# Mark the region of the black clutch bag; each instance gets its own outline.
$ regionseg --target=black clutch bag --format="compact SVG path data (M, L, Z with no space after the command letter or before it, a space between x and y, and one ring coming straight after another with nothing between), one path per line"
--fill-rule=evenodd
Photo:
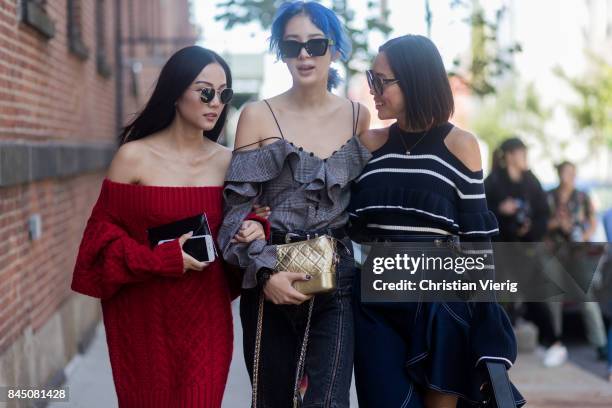
M190 255L197 260L203 262L211 262L215 260L217 254L209 224L205 214L201 214L196 216L191 217L148 229L148 236L151 247L170 241L174 240L193 230L193 236L186 241L183 246L183 251Z

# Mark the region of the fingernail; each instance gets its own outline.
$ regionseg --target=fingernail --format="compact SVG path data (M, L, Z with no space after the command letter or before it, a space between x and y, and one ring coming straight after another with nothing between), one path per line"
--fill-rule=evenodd
M310 275L306 275L305 279L307 280L311 280L312 276Z

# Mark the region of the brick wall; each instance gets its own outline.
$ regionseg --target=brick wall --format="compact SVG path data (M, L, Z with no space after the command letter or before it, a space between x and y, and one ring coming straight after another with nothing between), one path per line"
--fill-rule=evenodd
M115 0L0 0L0 385L36 386L48 383L76 353L83 338L100 318L99 302L71 292L70 282L78 245L92 206L98 195L105 168L116 143L117 116L116 103L117 68L115 64ZM120 49L124 60L121 122L140 109L163 63L174 50L189 43L173 41L174 37L195 37L195 29L189 22L189 1L121 0L123 43ZM28 220L37 213L42 218L42 236L33 242L29 237ZM69 35L68 20L70 4L80 28ZM141 74L131 75L134 63L142 65ZM103 41L96 37L96 27L103 27ZM104 64L100 64L100 44L104 46ZM135 80L141 93L133 94ZM100 25L100 12L105 16L104 24ZM33 6L24 16L24 6Z
M194 26L185 23L190 17L188 7L177 7L176 2L165 1L133 0L124 4L124 35L125 43L124 47L125 63L127 67L126 78L126 100L124 121L128 119L141 108L152 92L155 81L160 70L169 55L180 48L191 44L189 38L195 38L198 33ZM134 61L141 65L140 71L132 76L131 69ZM135 95L134 90L138 90Z
M19 11L17 0L0 0L0 112L0 140L19 138L32 140L49 139L76 139L80 140L107 139L113 135L115 120L115 92L113 84L113 77L105 78L98 73L96 68L94 27L95 23L94 0L82 1L81 10L83 43L89 48L89 57L85 62L69 50L67 31L67 4L65 0L47 2L46 10L55 27L55 36L49 40L34 29L18 20ZM111 23L107 28L108 59L112 67L115 59L110 46L115 42ZM112 1L104 1L108 18L112 22Z
M85 222L93 201L97 196L101 179L100 175L93 174L61 181L47 180L28 185L21 185L0 189L0 234L3 238L0 248L0 350L5 350L29 325L35 333L71 294L69 286L77 249ZM36 241L29 240L28 219L32 214L41 214L43 237Z

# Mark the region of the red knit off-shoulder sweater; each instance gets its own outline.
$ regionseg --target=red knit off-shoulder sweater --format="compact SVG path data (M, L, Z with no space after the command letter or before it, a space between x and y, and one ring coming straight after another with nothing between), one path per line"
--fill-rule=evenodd
M146 229L205 212L215 239L222 220L222 187L160 187L117 183L106 179L85 230L74 270L72 290L101 299L105 327L114 381L120 407L220 407L231 360L233 339L231 308L232 291L228 280L230 274L219 259L203 270L184 273L181 249L177 240L150 249Z

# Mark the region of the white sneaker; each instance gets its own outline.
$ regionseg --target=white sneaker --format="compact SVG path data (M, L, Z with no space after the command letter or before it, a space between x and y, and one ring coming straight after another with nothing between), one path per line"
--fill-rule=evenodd
M545 367L556 367L561 365L566 362L568 356L568 352L566 347L562 345L554 345L549 348L546 351L543 362Z

